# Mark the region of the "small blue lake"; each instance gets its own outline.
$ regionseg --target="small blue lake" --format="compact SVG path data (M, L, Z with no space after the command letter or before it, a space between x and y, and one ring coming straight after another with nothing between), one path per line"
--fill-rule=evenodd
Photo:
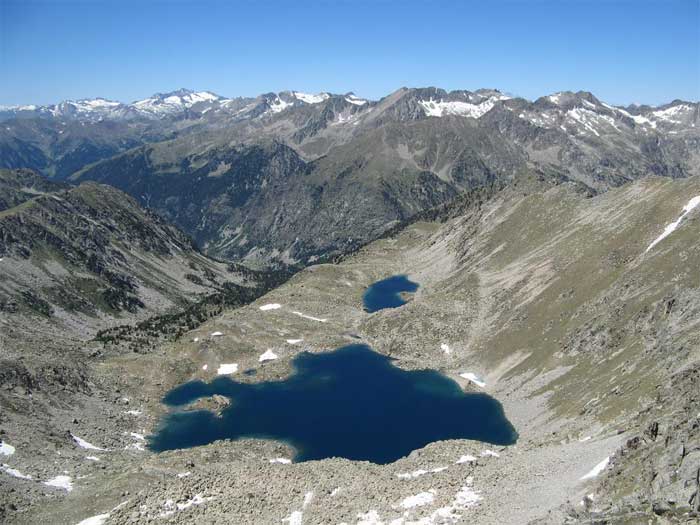
M419 286L417 283L411 281L404 275L398 275L376 282L368 287L363 296L364 310L370 313L389 308L395 308L407 303L400 294L403 292L415 292Z
M517 433L505 416L500 403L484 393L465 393L457 383L435 371L404 371L394 366L391 359L375 352L365 345L349 345L324 354L301 353L293 360L295 373L286 380L249 384L237 382L227 377L219 377L210 382L192 381L175 388L165 396L164 402L172 407L181 407L197 399L218 394L228 397L233 403L218 416L210 411L172 411L163 421L156 433L149 438L149 448L159 451L199 446L221 439L260 438L282 441L295 448L297 462L337 457L383 464L393 462L434 441L449 439L472 439L498 445L515 444Z

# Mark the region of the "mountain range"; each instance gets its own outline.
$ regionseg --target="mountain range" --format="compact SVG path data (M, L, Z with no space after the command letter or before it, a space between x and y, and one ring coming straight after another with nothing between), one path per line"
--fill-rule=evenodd
M504 183L528 172L584 185L596 193L648 175L684 177L700 172L700 104L677 100L659 107L639 106L617 107L604 103L588 92L561 92L532 101L510 97L496 90L450 91L435 88L401 89L375 102L351 94L307 94L294 91L264 94L254 98L225 98L207 91L180 90L125 104L98 99L67 102L45 107L25 106L4 109L0 131L0 166L32 168L56 180L103 182L123 190L191 235L207 254L226 259L244 259L254 264L304 265L323 255L343 253L372 239L419 212L447 202L460 192L487 184Z

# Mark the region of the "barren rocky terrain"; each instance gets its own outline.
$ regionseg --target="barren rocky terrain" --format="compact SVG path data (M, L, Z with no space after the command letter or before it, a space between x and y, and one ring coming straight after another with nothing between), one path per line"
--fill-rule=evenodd
M554 184L548 178L524 177L492 195L465 200L436 214L434 220L417 222L334 263L311 265L265 295L239 307L225 309L177 338L158 338L135 353L122 332L105 341L76 338L68 346L20 332L3 344L21 349L25 362L51 351L51 382L18 375L2 378L0 436L3 444L0 517L8 523L227 523L486 523L694 523L699 519L700 409L697 392L700 304L698 288L698 208L688 209L692 198L700 194L699 179L646 178L595 196L573 183ZM292 375L291 359L300 352L324 352L352 342L364 342L405 370L433 368L457 381L465 390L484 391L498 400L520 435L516 445L501 448L466 440L438 441L388 466L334 459L293 464L293 451L282 443L260 440L220 441L202 447L159 453L148 451L148 439L169 409L160 402L167 390L193 378L212 380L220 370L233 372L237 381L260 382ZM369 314L362 309L362 292L375 280L402 273L421 285L405 306ZM63 373L62 354L68 348L84 356L84 366L70 375ZM222 400L210 399L191 407L218 410ZM259 360L270 349L278 358Z

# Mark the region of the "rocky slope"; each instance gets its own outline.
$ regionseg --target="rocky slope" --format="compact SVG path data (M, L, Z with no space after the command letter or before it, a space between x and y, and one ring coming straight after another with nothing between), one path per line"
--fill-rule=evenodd
M698 398L694 389L699 361L697 324L699 317L697 232L700 179L647 178L595 196L583 185L524 175L494 195L478 194L443 208L435 221L414 223L398 234L371 244L339 263L312 266L252 304L221 313L184 336L141 354L101 350L89 363L90 376L101 385L99 411L87 402L89 394L76 394L88 409L54 411L50 449L35 442L24 430L32 402L21 390L8 391L4 402L13 407L2 423L2 440L16 449L7 459L3 481L14 490L5 494L5 519L19 523L41 522L74 523L97 515L106 523L140 523L151 519L164 523L299 523L688 523L698 519ZM260 440L224 441L192 449L155 454L143 449L141 436L152 432L167 409L159 401L167 390L191 378L211 380L222 363L238 364L237 380L251 382L282 378L291 373L290 360L301 351L322 352L357 340L367 343L405 369L436 368L466 388L486 392L499 400L521 436L516 446L491 449L480 443L461 440L434 443L391 465L379 465L335 459L288 465L275 458L289 458L292 452L283 445ZM367 315L361 304L362 291L373 281L402 272L421 286L408 305ZM72 491L41 484L59 474L70 477ZM72 435L79 437L104 450L85 449ZM272 349L278 359L261 362L260 355ZM217 407L216 398L201 405ZM481 377L483 387L468 378Z
M187 303L196 297L219 290L226 281L243 282L241 274L229 270L226 264L212 261L198 252L189 238L154 214L143 209L130 197L111 187L90 183L73 188L48 182L31 172L0 172L2 200L15 205L0 212L0 256L3 272L0 301L4 314L22 319L32 312L40 319L72 326L84 324L93 330L110 323L147 317Z

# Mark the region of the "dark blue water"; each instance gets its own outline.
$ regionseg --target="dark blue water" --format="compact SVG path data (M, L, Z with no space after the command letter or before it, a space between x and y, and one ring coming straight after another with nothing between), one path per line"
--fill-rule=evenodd
M402 292L415 292L418 288L418 284L411 281L404 275L398 275L376 282L368 287L363 296L363 300L365 311L372 313L382 309L399 307L407 302L399 294Z
M233 401L218 417L210 411L174 411L165 418L156 434L148 438L151 450L160 451L204 445L219 439L260 438L284 441L296 449L295 462L335 457L370 461L382 464L392 462L431 442L448 439L472 439L499 445L513 444L517 438L516 432L505 416L500 403L483 393L466 393L452 380L434 371L404 371L394 366L390 359L363 345L350 345L325 354L301 353L294 360L295 372L288 380L253 384L240 383L222 376L209 383L193 381L173 389L163 398L166 404L177 407L203 397L221 393Z

